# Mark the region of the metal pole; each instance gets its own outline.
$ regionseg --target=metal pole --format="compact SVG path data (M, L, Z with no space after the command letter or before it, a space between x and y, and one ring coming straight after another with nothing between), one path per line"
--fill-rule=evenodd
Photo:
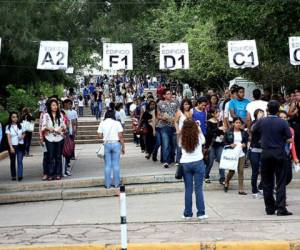
M126 212L126 198L125 187L126 186L122 185L120 187L120 206L121 230L121 250L127 250L127 229Z

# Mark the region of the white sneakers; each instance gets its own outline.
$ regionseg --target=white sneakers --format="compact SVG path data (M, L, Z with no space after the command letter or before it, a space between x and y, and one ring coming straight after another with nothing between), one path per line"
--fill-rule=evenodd
M208 215L204 215L196 217L200 220L203 220L208 219Z
M255 199L262 199L263 198L263 194L259 192L258 193L252 194L252 197Z
M198 216L197 219L202 220L208 219L209 218L208 215L201 215L203 216ZM182 219L183 219L187 221L189 221L193 219L193 217L185 217L183 214Z

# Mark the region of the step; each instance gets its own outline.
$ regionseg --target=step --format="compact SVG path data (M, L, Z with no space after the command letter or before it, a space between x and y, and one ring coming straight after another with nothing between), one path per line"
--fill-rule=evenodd
M76 140L74 141L83 140L101 140L98 137L98 136L95 132L91 134L84 134L78 135L76 136ZM133 137L132 133L124 133L124 136L125 140L133 138ZM32 137L32 143L34 143L39 142L39 138L38 137L34 137L33 139Z
M104 187L104 178L100 177L93 177L89 178L63 179L60 181L55 181L47 182L49 181L27 182L26 181L8 184L0 184L0 194L10 192L15 192L38 191L43 191L50 190L79 188L96 187ZM165 183L169 183L180 182L175 179L173 174L165 174L163 175L152 175L134 176L122 177L121 182L126 185L149 184Z
M24 191L12 192L0 193L0 204L4 204L24 202L44 201L55 200L65 200L95 198L111 197L119 195L119 190L114 188L108 189L103 188L105 187L80 187L78 188L64 188L51 190L31 191ZM137 195L152 194L163 193L184 192L184 184L181 182L174 182L172 183L158 183L140 184L126 185L126 195ZM222 186L216 182L209 184L204 184L204 191L218 191L223 192L223 186ZM238 182L235 180L231 182L229 192L233 193L237 191ZM300 181L295 181L288 187L299 188L300 186ZM246 180L244 183L247 190L250 190L251 182L250 180Z
M82 140L75 140L75 144L98 144L103 143L103 140L96 139L92 139L88 140L89 139L86 139ZM39 142L38 141L34 141L30 144L33 146L40 146ZM125 141L125 143L132 143L133 141L133 137L132 139L130 138L126 138Z

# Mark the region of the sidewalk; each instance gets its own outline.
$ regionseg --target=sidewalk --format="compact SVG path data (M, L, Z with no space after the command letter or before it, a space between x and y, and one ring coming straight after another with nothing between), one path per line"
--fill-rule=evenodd
M126 144L126 154L121 157L121 176L125 177L134 176L165 175L175 176L175 167L173 166L168 169L163 168L161 163L145 159L143 154L140 152L140 148L135 146L133 143ZM103 168L104 164L102 160L96 157L96 151L100 145L94 144L82 144L80 145L76 145L76 160L72 161L73 171L73 175L64 180L89 179L99 177L103 178ZM33 157L28 158L24 157L24 179L21 183L30 183L41 182L42 174L42 147L37 146L32 148ZM15 182L10 181L10 164L9 157L0 161L0 184L11 185L15 185ZM215 165L212 169L211 174L211 178L217 181L218 177L218 167ZM245 179L249 180L251 176L251 167L245 169ZM300 179L300 172L294 175L294 179ZM237 179L237 174L233 177Z
M226 193L219 191L205 191L206 211L209 216L208 220L201 222L195 219L190 222L183 221L181 217L183 209L184 199L184 193L177 193L131 196L127 197L127 209L128 235L130 243L197 242L241 241L269 240L273 241L286 240L300 240L300 193L298 189L288 189L288 207L295 215L287 217L265 216L263 200L255 200L249 195L245 197L232 193ZM112 198L78 200L68 201L57 201L6 205L0 206L1 219L0 224L0 246L28 245L42 245L98 243L105 244L118 244L120 240L119 209L119 197Z

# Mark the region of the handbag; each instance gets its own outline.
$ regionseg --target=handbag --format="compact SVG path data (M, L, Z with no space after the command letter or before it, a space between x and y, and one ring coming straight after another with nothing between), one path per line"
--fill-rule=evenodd
M69 135L66 135L63 148L63 152L62 153L64 157L71 157L73 154L75 148L75 144L74 140L71 139Z
M294 163L293 161L293 168L295 172L296 173L300 172L300 163Z
M178 164L176 170L175 174L175 178L179 180L183 178L183 166L180 164Z
M98 150L96 152L97 157L101 159L104 159L105 153L105 142L106 140L109 136L111 132L112 128L113 127L111 127L108 134L107 135L103 140L103 142L100 146Z
M225 146L222 153L220 162L219 167L221 169L225 169L230 170L237 171L239 159L240 154L242 150L243 149L239 146L234 147L236 148L232 148L229 146Z

